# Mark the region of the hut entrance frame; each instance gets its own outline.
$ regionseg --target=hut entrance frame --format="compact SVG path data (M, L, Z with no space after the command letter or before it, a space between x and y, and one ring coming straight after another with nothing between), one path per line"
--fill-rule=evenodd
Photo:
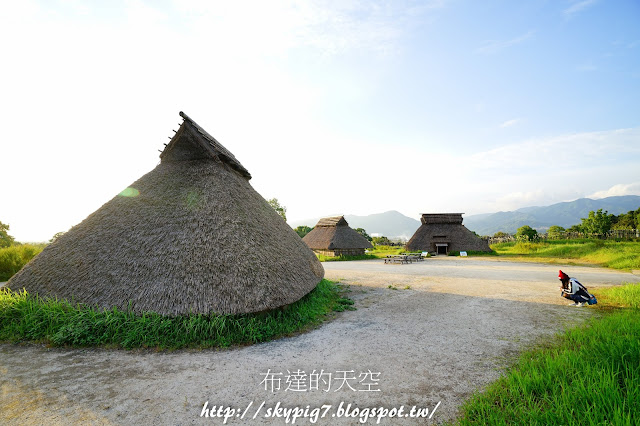
M436 255L438 255L442 254L447 255L448 253L448 248L449 244L447 243L437 243L435 244L436 250Z

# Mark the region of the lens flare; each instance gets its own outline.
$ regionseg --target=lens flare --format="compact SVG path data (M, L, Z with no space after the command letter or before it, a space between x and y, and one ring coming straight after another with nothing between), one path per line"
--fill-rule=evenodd
M140 192L136 189L131 187L128 187L120 193L119 194L120 196L127 197L135 197L139 196Z
M187 208L192 209L199 207L200 201L200 194L196 191L192 190L188 192L186 200L186 204Z

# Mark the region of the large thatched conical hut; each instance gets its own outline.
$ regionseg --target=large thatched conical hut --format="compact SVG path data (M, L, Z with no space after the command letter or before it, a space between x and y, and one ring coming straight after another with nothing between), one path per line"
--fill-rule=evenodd
M315 252L322 255L331 257L336 256L350 256L363 255L366 248L372 248L371 243L360 234L348 226L347 222L343 216L337 216L320 219L312 231L307 234L302 240Z
M250 174L231 153L181 111L184 121L161 155L160 164L51 244L9 281L8 286L14 290L25 288L29 293L56 297L103 308L131 308L136 312L152 311L165 315L214 312L231 314L263 311L295 302L312 290L324 276L323 267L314 254L276 212L249 184Z
M424 251L436 254L446 254L457 251L490 251L488 242L478 237L463 225L462 213L441 213L439 214L422 214L421 221L422 224L414 234L407 244L407 249L411 251Z

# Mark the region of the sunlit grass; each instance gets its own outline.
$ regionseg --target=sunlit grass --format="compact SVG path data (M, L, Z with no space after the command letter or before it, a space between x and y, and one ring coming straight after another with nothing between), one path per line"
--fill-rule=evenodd
M332 257L320 255L316 255L321 262L330 261L353 260L362 260L371 259L384 258L389 255L397 255L403 253L407 251L405 247L399 246L375 246L367 250L366 254L358 256L342 256Z
M387 246L381 245L383 246L374 246L372 249L368 249L368 254L372 255L376 258L384 258L389 255L397 255L407 251L405 247L399 246Z
M624 241L623 242L585 239L586 240L565 240L538 242L513 242L492 244L491 248L501 256L515 258L519 260L529 260L553 262L564 262L602 266L614 269L625 270L640 269L640 242Z
M600 305L611 307L611 306L618 307L632 308L640 310L640 284L628 284L621 286L616 286L604 288L595 288L591 291L597 296Z
M19 271L20 269L34 257L42 251L45 246L44 244L21 244L4 248L0 248L0 281L6 281Z
M634 425L640 423L640 297L640 284L630 284L623 286L597 290L599 305L614 303L621 307L591 320L584 326L571 329L543 347L526 352L506 374L482 392L475 395L463 407L459 424L555 424L574 425L591 424Z
M348 256L331 256L317 255L318 259L322 262L333 261L342 261L363 260L376 259L377 257L373 255L367 254L362 255Z
M314 290L300 300L284 308L256 314L230 315L187 315L172 317L151 313L137 314L116 309L102 310L74 305L66 301L53 299L41 299L22 292L17 293L6 289L0 289L0 341L33 341L56 345L83 346L103 345L126 348L144 348L175 349L189 347L226 347L231 345L256 343L303 331L320 323L334 310L344 310L346 305L350 306L353 302L341 296L339 287L331 281L322 280Z

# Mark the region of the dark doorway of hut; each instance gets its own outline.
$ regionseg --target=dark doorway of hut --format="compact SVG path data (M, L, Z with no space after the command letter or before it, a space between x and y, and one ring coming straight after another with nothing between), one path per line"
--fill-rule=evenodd
M436 244L436 255L447 255L448 253L448 244Z

